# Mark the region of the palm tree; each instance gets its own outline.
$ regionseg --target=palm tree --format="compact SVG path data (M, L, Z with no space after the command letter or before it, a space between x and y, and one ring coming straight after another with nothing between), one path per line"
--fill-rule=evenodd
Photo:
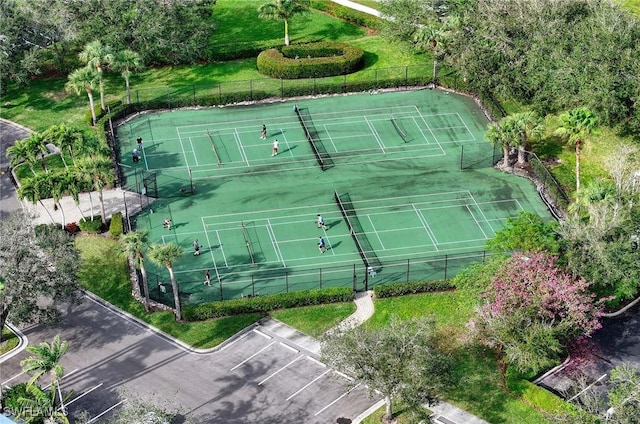
M55 404L55 392L57 388L60 397L60 401L63 401L60 391L59 382L64 374L64 369L60 363L62 359L69 347L69 343L65 341L61 341L60 335L56 335L52 343L43 342L36 346L27 346L27 351L35 355L28 357L21 361L20 365L25 373L34 373L27 385L31 386L44 375L48 373L51 379L52 399Z
M509 152L511 145L510 139L508 136L498 123L490 123L485 134L485 138L493 144L501 147L503 154L502 167L510 167L509 158Z
M21 423L28 424L39 424L43 423L50 424L71 424L66 415L66 411L61 400L62 405L58 406L55 400L56 393L54 389L48 392L35 385L27 385L26 390L28 397L22 397L18 399L20 407L16 418L22 420Z
M97 119L95 112L93 93L98 83L98 76L96 72L89 68L80 68L71 73L68 77L68 81L65 87L68 91L75 91L78 95L84 91L86 92L89 100L93 126L95 126Z
M113 61L114 57L111 46L103 45L101 41L95 40L85 45L84 49L79 55L79 59L86 64L88 68L93 70L97 73L98 77L100 97L101 110L106 112L106 107L104 89L104 80L103 76L106 69Z
M446 43L450 38L454 30L460 26L460 20L458 16L453 15L446 17L443 21L419 27L415 33L413 39L415 44L419 47L424 49L431 48L433 51L433 82L437 84L438 57L443 54Z
M28 139L23 139L15 142L13 146L8 147L6 150L6 154L10 161L10 167L14 168L23 162L27 164L34 175L36 174L34 167L35 163L38 161L37 156L32 150L28 142Z
M83 158L78 160L77 167L79 171L86 177L86 181L90 181L93 190L98 191L99 200L101 207L101 219L103 224L106 224L106 211L103 198L103 189L113 186L115 179L111 160L105 156L98 156L94 157Z
M144 265L144 257L142 252L147 246L147 239L148 233L145 231L131 232L121 235L120 238L124 252L128 254L133 260L135 265L141 271L145 302L145 311L149 313L149 302L150 304L148 283L146 269Z
M47 141L41 133L36 133L34 132L29 135L29 137L23 140L26 144L30 152L31 157L37 157L40 161L43 172L48 172L45 159L48 152L47 145Z
M80 194L84 189L87 186L85 178L75 170L67 170L66 176L66 186L68 192L74 201L79 212L83 220L87 220L81 208L79 207L80 203Z
M67 166L66 162L64 158L66 149L68 151L72 161L75 163L74 152L75 145L76 146L82 145L83 137L82 130L62 124L53 125L42 133L43 137L48 141L56 145L61 151L61 157L66 168Z
M50 217L52 223L55 223L55 220L42 200L49 197L49 194L51 190L50 185L50 179L47 174L39 173L41 174L36 174L31 178L26 178L22 180L19 188L17 194L20 199L26 199L30 201L34 204L38 201Z
M112 68L117 71L120 71L122 76L125 80L127 100L127 104L131 104L130 82L130 78L133 72L138 72L144 70L144 65L139 54L131 50L126 49L120 51L115 54L112 64Z
M566 138L570 145L574 145L576 154L576 191L580 190L580 163L582 143L588 135L595 131L598 125L598 117L585 107L577 107L565 113L560 116L561 126L556 129L555 133L563 138Z
M274 0L273 2L264 4L258 8L259 16L260 18L274 20L279 20L284 22L285 41L285 45L290 45L289 28L289 20L296 15L301 14L307 11L305 6L309 4L309 0Z
M502 119L501 123L504 130L511 138L513 143L518 147L518 164L523 165L526 161L525 151L530 149L529 145L531 141L542 136L544 132L544 121L534 111L529 111L510 115Z
M67 170L58 170L57 172L47 173L46 177L48 180L48 185L50 188L51 195L54 201L54 205L60 210L62 218L62 228L64 228L66 221L64 210L61 203L61 200L67 192L69 179L68 177L69 173Z
M167 244L152 244L149 248L148 255L152 262L157 264L166 266L170 276L174 298L176 318L179 322L182 318L179 294L179 289L173 269L173 262L182 256L183 251L181 247L174 243L169 243Z

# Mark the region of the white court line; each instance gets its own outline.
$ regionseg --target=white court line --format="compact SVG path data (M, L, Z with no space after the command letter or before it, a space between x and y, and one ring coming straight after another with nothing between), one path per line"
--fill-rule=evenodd
M220 286L221 284L221 278L217 268L215 257L214 252L213 254L214 249L213 247L207 231L202 218L201 217L201 222L203 226L206 239L208 244L213 265L217 280L219 284Z
M370 121L368 120L366 116L363 117L363 118L369 126L371 130L383 153L385 153L385 147L377 132Z
M186 168L189 168L189 161L188 161L182 140L182 138L178 130L178 140L185 160L185 164Z
M414 107L418 115L422 120L429 131L440 148L441 150L442 148L442 147L439 142L439 141L433 132L431 128L424 118L424 117L416 105L412 106Z
M486 239L488 239L488 237L487 235L482 228L479 222L476 218L471 209L469 206L470 205L465 205L465 207L469 213L472 217L478 227Z
M275 251L278 258L282 263L283 267L286 267L283 256L281 252L272 226L269 218L267 218L267 227L266 227L272 242Z
M382 241L377 230L376 229L374 224L371 218L370 214L368 214L366 215L370 223L372 228L373 228L373 232L374 232L379 241L381 246L382 246L382 250L386 250Z
M431 143L429 143L429 141L426 135L416 120L415 117L412 117L412 119L420 132L422 135L426 143L426 145L431 145Z
M261 385L277 374L285 369L290 365L299 360L299 359L304 357L304 355L299 355L287 364L282 367L270 375L260 382L258 383L259 387Z
M358 383L353 387L342 395L330 403L320 410L314 414L315 417L339 401L350 393L358 387L359 387L361 383Z
M456 114L467 130L471 136L473 141L477 140L469 128L466 124L466 123L463 119L459 114L457 111Z
M482 216L485 222L488 222L488 220L482 209L480 207L478 203L475 198L471 192L469 192L469 195L470 197ZM493 232L493 227L492 230ZM483 233L484 235L484 230Z
M333 147L335 152L340 152L335 144L333 139L328 129L326 124L322 125L324 126L325 132L326 132Z
M412 205L415 212L422 223L426 232L428 236L431 240L436 251L439 251L438 247L438 243L428 224L426 220L422 214L415 206L416 205Z
M236 128L234 131L233 135L238 147L241 155L248 168L250 165L243 147L240 137Z
M321 374L297 391L291 395L286 399L288 401L295 396L310 386L325 375L330 372L331 372L331 369L327 369Z
M197 160L197 156L195 150L191 137L188 137L189 143L191 146L194 159L195 163L195 166L197 166L199 165Z
M223 261L224 261L226 267L228 267L228 262L225 254L224 247L221 240L219 230L215 230L219 245L219 248L221 253L223 257Z
M246 359L229 370L233 371L244 364L270 347L274 344L278 342L276 341L272 341L272 342L258 351L257 352Z
M288 142L285 132L282 128L279 128L283 138L291 157L294 157L292 150Z

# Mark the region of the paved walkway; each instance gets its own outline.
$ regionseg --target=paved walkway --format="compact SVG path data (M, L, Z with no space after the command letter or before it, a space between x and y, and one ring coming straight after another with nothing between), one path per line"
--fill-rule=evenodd
M272 318L266 318L261 321L260 325L277 336L290 341L298 345L315 354L320 355L320 343L314 339ZM354 300L357 308L355 312L332 329L327 332L331 334L342 332L353 328L360 325L370 318L374 312L374 303L372 297L373 291L356 293ZM432 419L434 423L445 424L489 424L489 423L467 412L448 403L440 401L437 405L428 406L424 406L434 412ZM353 421L353 424L358 424L365 418L384 405L384 399Z

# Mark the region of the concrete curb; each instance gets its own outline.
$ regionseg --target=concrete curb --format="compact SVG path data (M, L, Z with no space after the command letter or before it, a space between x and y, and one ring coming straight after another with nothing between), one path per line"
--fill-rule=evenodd
M25 349L28 345L28 338L18 329L11 324L7 322L6 325L11 331L15 333L19 340L18 345L10 351L0 356L0 364L9 359L13 357Z

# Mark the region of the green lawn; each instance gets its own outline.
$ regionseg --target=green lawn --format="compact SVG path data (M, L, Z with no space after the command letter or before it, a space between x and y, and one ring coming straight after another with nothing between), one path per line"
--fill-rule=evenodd
M293 327L314 338L318 338L328 330L350 315L355 311L355 304L351 302L349 303L343 303L324 305L317 305L305 307L275 311L269 314L273 317Z
M16 334L11 331L7 326L2 329L2 341L0 344L0 356L10 351L15 348L19 344L19 340Z

